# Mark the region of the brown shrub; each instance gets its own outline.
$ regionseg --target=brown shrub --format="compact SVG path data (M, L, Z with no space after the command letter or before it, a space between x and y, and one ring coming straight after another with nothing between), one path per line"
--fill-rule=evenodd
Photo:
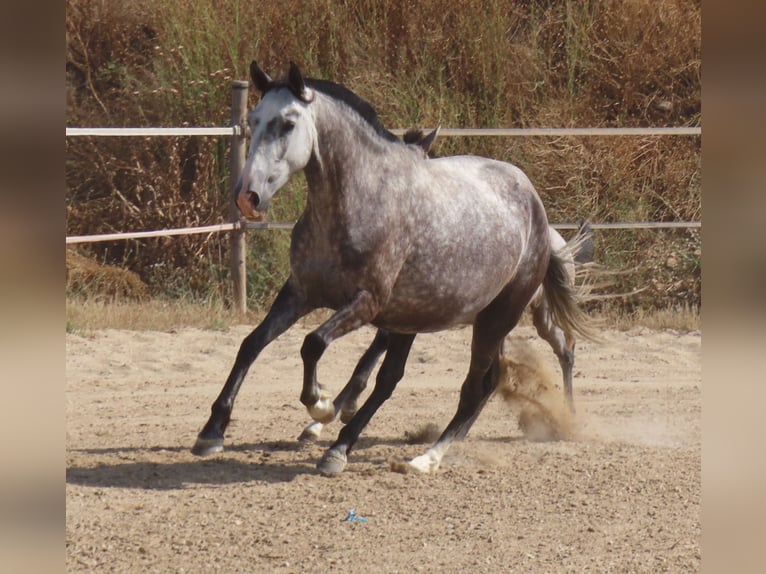
M136 273L111 265L102 264L77 252L73 249L66 249L66 276L67 292L73 294L84 293L91 297L95 294L113 300L127 299L132 300L140 300L148 297L148 290L146 285Z

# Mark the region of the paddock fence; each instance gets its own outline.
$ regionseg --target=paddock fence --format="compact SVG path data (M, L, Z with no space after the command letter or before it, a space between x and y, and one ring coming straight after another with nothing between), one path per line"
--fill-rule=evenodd
M250 222L242 218L233 200L234 186L243 170L246 156L248 82L235 80L232 84L231 125L223 127L66 127L66 137L165 137L169 136L212 137L231 137L230 165L229 172L232 197L229 212L230 222L204 226L77 236L66 236L66 245L71 244L210 233L229 232L231 249L229 265L233 290L233 308L243 315L246 311L245 233L249 230L292 229L294 222ZM702 127L688 127L604 128L440 128L439 137L544 137L575 136L702 136ZM591 229L646 229L701 228L701 221L682 221L678 222L629 222L591 223ZM578 223L564 222L550 224L555 229L578 229ZM400 137L407 130L401 128L390 130Z

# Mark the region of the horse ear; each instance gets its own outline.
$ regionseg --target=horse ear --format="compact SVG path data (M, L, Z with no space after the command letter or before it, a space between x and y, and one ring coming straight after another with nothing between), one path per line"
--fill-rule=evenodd
M402 135L402 141L407 144L411 144L420 145L422 138L422 131L417 128L410 128Z
M313 100L313 91L306 87L304 79L297 65L291 60L288 78L290 88L295 96L307 103Z
M272 85L272 79L259 67L257 63L253 60L250 65L250 73L252 82L256 89L261 92L261 94L265 93Z
M441 128L441 126L439 126L421 140L420 144L423 149L429 154L431 148L432 147Z

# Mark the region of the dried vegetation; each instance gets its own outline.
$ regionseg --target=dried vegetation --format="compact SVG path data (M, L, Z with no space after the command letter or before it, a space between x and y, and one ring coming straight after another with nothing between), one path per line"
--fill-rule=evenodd
M66 23L67 126L213 126L229 124L230 80L245 79L251 58L276 75L293 59L310 75L340 81L373 103L387 127L513 127L670 126L701 125L701 2L688 0L568 1L435 0L337 3L324 0L245 3L228 1L192 6L185 0L111 2L68 0ZM625 137L441 138L438 154L475 153L512 161L528 173L546 204L551 221L676 221L701 219L700 137ZM66 138L66 190L67 232L72 235L203 225L227 220L228 154L226 138ZM224 234L94 243L77 249L78 272L69 272L68 295L146 296L228 301L228 239ZM701 305L701 243L699 230L596 232L597 260L611 268L636 268L613 287L621 293L643 288L635 297L603 303L629 310ZM249 289L251 307L268 304L287 273L287 232L249 233ZM270 219L293 221L302 209L305 191L300 179L281 192ZM126 270L103 280L86 279L84 259Z

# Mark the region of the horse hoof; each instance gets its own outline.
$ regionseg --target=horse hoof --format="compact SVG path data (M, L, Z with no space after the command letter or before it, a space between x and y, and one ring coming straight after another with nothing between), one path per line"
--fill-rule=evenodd
M340 474L344 469L346 465L347 459L346 455L341 453L336 450L331 449L326 451L322 458L317 465L317 467L322 474L330 476Z
M407 463L407 465L411 471L413 471L424 474L435 472L437 471L440 465L440 460L438 459L430 453L427 453L416 457Z
M195 456L207 456L224 451L224 442L223 438L208 438L198 437L191 451Z
M318 440L324 425L321 423L315 421L306 426L298 437L298 441L303 442L314 442Z
M327 424L333 421L335 417L335 410L332 400L324 398L317 401L314 405L307 407L308 412L312 419L323 424Z

